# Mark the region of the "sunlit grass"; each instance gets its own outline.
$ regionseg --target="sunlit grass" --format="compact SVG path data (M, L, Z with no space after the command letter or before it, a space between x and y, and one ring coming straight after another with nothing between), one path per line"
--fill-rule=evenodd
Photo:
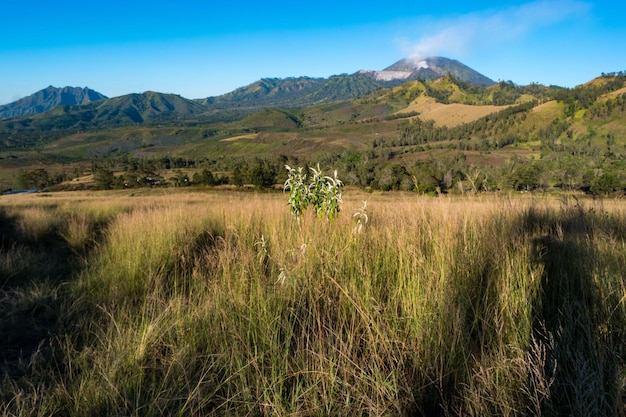
M409 194L364 194L351 190L344 195L343 211L335 221L320 220L308 211L298 222L291 217L285 194L217 193L148 193L139 197L123 193L61 194L38 199L33 196L1 202L13 241L3 241L1 270L5 275L20 269L3 288L0 315L13 318L1 330L15 340L34 327L47 330L37 335L45 349L31 342L30 357L4 351L7 378L0 384L1 413L8 415L172 415L494 415L619 414L624 381L626 334L626 213L623 203L512 197L425 198ZM33 244L44 236L67 249L71 267L25 266L18 256L34 257ZM367 199L367 221L357 233L353 214L362 208ZM14 324L34 307L40 312L25 330ZM43 231L55 230L57 241ZM44 255L55 252L43 244Z

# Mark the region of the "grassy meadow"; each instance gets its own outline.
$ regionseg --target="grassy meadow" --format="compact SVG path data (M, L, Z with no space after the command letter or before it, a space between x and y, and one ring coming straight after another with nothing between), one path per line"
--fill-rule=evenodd
M0 196L0 416L404 416L626 416L626 204L622 200L580 200L572 196L486 196L426 197L413 194L368 194L347 190L340 215L332 223L308 213L298 222L290 216L286 193L172 191L156 191L31 194Z

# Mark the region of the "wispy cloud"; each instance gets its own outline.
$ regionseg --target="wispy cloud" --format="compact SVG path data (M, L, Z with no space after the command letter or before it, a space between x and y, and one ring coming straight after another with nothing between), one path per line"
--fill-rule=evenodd
M498 10L491 10L463 15L440 21L421 22L417 40L403 39L400 43L405 55L411 57L420 57L444 54L456 56L465 55L469 52L519 39L540 28L550 26L572 18L586 14L593 7L590 3L574 0L547 0L531 2L521 5Z

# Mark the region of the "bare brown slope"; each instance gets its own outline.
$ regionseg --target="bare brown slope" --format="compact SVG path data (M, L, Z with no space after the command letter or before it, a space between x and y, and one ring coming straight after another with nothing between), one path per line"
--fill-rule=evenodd
M420 113L419 117L423 120L432 120L438 125L452 127L465 123L474 121L489 114L498 112L510 106L479 105L469 105L457 103L445 104L436 102L434 98L430 97L421 97L405 109L400 113L412 112L414 111Z

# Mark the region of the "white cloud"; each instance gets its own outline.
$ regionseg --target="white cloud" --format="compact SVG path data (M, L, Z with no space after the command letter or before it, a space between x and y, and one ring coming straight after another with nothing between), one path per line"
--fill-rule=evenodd
M420 57L438 55L447 55L456 56L465 55L473 51L504 43L522 38L531 32L540 28L550 26L574 17L583 15L591 9L591 3L574 0L547 0L528 3L499 10L490 10L463 15L440 21L420 22L418 40L403 39L399 44L407 57Z

